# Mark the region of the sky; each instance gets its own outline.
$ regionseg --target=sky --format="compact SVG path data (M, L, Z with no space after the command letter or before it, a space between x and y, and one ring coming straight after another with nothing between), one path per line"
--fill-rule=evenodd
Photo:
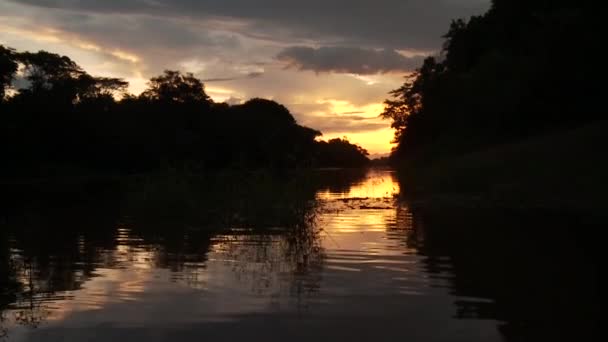
M145 88L147 80L167 69L192 72L205 83L207 92L215 101L235 104L257 97L273 99L288 107L299 123L323 131L323 140L342 136L366 148L374 157L390 152L393 135L389 122L378 118L390 90L397 88L404 82L404 77L420 65L425 56L438 54L451 20L481 14L489 8L490 0L176 0L0 0L0 44L22 50L36 51L45 50L69 56L92 75L99 76L120 77L130 82L130 91L137 94Z

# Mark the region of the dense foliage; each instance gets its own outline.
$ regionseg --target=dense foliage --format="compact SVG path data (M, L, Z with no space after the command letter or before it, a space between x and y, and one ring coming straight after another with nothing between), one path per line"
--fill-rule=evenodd
M324 141L319 142L319 163L322 165L332 167L355 167L366 164L369 160L367 158L368 152L364 149L357 145L351 144L348 140L337 138L336 139L332 139L326 142Z
M485 15L472 17L469 21L459 20L453 21L447 34L443 51L440 58L428 57L415 74L411 75L402 87L392 92L392 99L387 100L382 116L392 120L398 144L391 157L397 160L427 160L474 150L495 144L539 134L562 127L584 124L602 118L601 71L594 58L601 56L599 15L589 1L507 0L494 0L491 8Z
M0 46L0 149L4 164L1 173L5 176L42 176L52 174L81 173L125 173L144 172L168 166L204 169L213 168L281 168L325 166L362 166L368 162L366 151L345 141L319 142L320 131L298 125L287 108L271 100L253 99L243 104L231 106L224 103L214 103L205 92L204 84L191 74L169 71L150 80L147 88L139 97L127 93L128 83L120 79L91 76L68 57L42 51L36 53L20 52Z

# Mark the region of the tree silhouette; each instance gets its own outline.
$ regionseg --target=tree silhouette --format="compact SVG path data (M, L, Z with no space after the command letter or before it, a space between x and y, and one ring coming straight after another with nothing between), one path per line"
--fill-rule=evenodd
M365 151L355 145L331 143L331 148L315 140L322 132L306 127L300 126L286 107L274 101L256 98L239 105L215 104L206 93L204 84L192 74L167 70L161 75L151 78L145 91L139 97L127 93L128 83L122 79L91 76L68 57L43 51L35 52L19 52L2 47L1 51L3 92L9 87L20 64L23 71L22 77L27 81L21 88L11 93L3 103L0 119L0 148L8 166L0 171L4 176L39 177L94 173L138 173L154 171L160 168L187 168L200 171L225 168L286 168L324 166L354 166L353 160L358 160L357 165L364 165L367 160Z
M496 0L487 14L453 21L445 38L445 44L440 58L428 58L412 77L408 78L403 86L391 92L381 116L391 120L396 132L393 159L429 159L473 150L542 133L562 127L579 125L603 118L601 88L598 66L590 60L590 56L599 54L600 29L597 14L590 2L550 1L539 0L523 1ZM567 72L558 72L567 67L571 69Z
M319 153L321 160L321 164L323 165L335 167L358 167L363 166L369 163L369 159L367 158L368 152L364 149L357 145L352 144L346 139L335 138L328 141L321 141L319 145Z
M141 97L146 99L168 103L193 103L210 104L210 99L206 93L202 82L194 77L192 73L183 74L177 71L166 70L163 75L152 78L148 83L148 88L142 93Z
M44 51L40 51L36 53L24 52L18 55L19 62L24 64L25 68L25 78L30 82L28 90L34 93L49 90L65 90L75 86L73 82L85 73L77 64L68 57Z
M128 88L128 82L117 78L93 77L87 74L83 74L78 77L77 82L77 86L79 90L78 97L78 102L92 101L98 99L107 99L125 96Z
M4 100L5 96L6 89L12 82L16 72L17 72L18 65L15 59L15 51L12 49L6 48L0 44L0 103Z

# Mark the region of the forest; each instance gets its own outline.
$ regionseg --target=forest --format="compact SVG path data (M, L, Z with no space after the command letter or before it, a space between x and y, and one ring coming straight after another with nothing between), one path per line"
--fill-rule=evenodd
M0 45L0 151L3 157L3 166L0 174L4 177L43 177L57 175L108 174L138 174L170 167L187 168L191 170L336 167L357 167L366 165L369 161L366 150L343 139L318 140L322 133L314 129L299 125L286 107L272 100L255 98L237 106L214 102L205 92L205 85L192 74L167 70L161 75L151 78L145 91L137 96L128 93L128 83L121 79L92 76L68 57L44 51L34 52L20 52Z
M592 56L601 57L600 37L602 30L598 11L593 8L592 1L494 0L489 11L482 15L453 21L445 38L444 46L439 56L427 58L419 69L407 78L403 86L393 91L386 102L383 117L391 120L396 133L392 160L396 163L422 163L484 149L489 147L577 127L604 119L601 68Z

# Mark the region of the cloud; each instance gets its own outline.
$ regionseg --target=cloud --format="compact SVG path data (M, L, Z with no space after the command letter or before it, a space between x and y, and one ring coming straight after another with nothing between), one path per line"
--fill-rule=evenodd
M237 82L221 83L223 87L233 90L234 95L241 98L261 97L273 99L287 106L297 115L301 113L310 113L319 111L339 113L362 110L360 108L371 104L382 103L387 97L390 90L398 88L403 82L403 74L381 74L373 76L375 81L373 85L350 74L328 73L319 74L309 71L299 71L295 69L285 69L281 64L271 67L266 67L263 78L246 78ZM318 104L331 99L349 102L352 106L341 108L332 108L325 104ZM220 85L220 83L210 83L210 85Z
M153 0L8 0L17 3L62 10L112 14L147 15L180 18L191 20L233 20L231 27L252 36L273 40L280 39L289 41L310 39L344 44L348 43L354 46L404 48L427 50L437 49L451 19L483 13L489 6L490 0L327 0L290 1L278 0Z
M0 42L18 49L34 51L41 49L68 55L94 75L126 78L132 85L131 90L137 93L145 88L147 79L169 68L191 72L208 84L207 91L215 100L236 103L252 97L271 98L288 106L300 123L321 129L327 137L333 134L354 136L371 151L385 151L392 136L390 123L364 118L377 115L381 110L370 105L380 106L389 91L404 83L400 74L419 66L420 55L435 53L441 47L442 35L448 30L450 19L483 13L489 6L490 0L331 0L286 1L279 0L0 0Z
M390 123L378 117L382 109L382 105L377 103L358 105L350 101L344 100L326 99L324 100L318 100L313 104L288 104L288 108L292 110L299 122L305 125L320 130L326 136L344 135L344 133L353 134L362 134L376 132L389 129ZM390 137L385 140L389 141Z
M219 77L215 78L203 79L202 82L206 83L219 82L223 82L239 80L250 79L261 77L264 75L264 72L250 72L245 75L242 75L230 77Z
M108 53L119 51L141 59L136 68L127 61L115 61L111 69L131 69L143 78L150 78L165 69L182 69L179 63L193 59L204 61L205 68L196 72L197 76L211 80L231 78L256 70L239 70L242 65L280 63L274 58L278 53L302 64L296 64L302 71L333 68L368 73L377 69L381 71L411 69L415 65L416 58L407 59L394 51L427 52L436 51L440 46L441 36L447 28L451 18L482 12L490 0L378 0L373 2L362 0L310 0L306 2L275 0L133 0L2 0L0 4L0 20L4 20L14 27L26 25L51 28L61 35L88 42ZM359 58L376 58L370 66L359 60L345 66L329 59L347 51L339 46L357 46L360 51L354 51ZM302 56L292 54L302 51L290 50L289 46L326 46L315 53L316 60L304 60ZM17 36L13 45L20 49L28 49L27 43L20 44ZM328 49L333 50L333 55L319 56Z
M244 103L242 102L246 102L243 99L235 97L230 97L223 102L230 105L238 105Z
M301 70L308 70L318 72L325 72L348 73L364 75L393 72L405 72L412 71L422 63L424 56L406 57L393 50L385 49L379 50L350 47L327 47L315 48L300 46L295 46L284 49L277 55L277 59L287 64L287 67L292 67Z
M358 133L373 131L387 128L387 123L382 121L377 118L373 118L360 116L344 116L336 114L329 114L327 115L306 117L304 124L321 131L324 135L328 134L345 132Z

